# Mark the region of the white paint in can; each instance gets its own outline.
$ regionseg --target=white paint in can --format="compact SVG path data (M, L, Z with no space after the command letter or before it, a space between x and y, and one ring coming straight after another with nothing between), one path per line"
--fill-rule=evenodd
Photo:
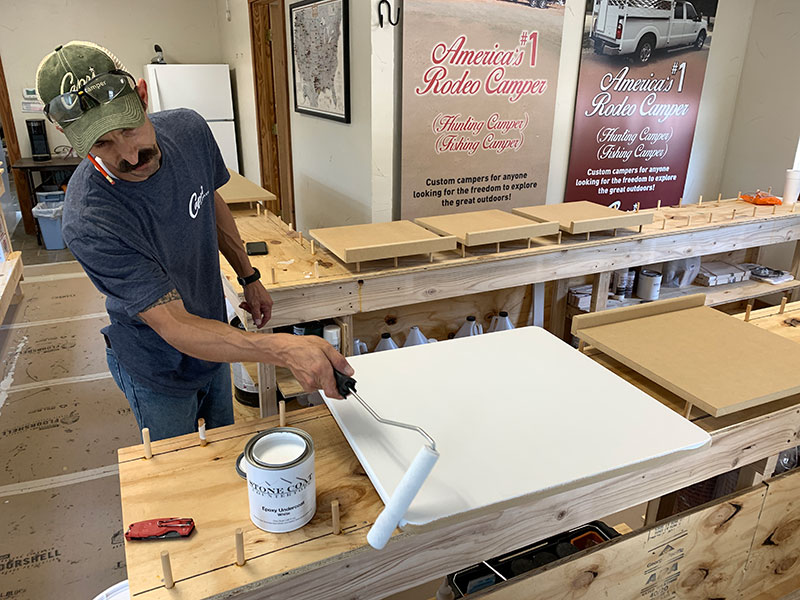
M660 293L660 289L662 281L662 274L656 271L642 269L639 274L639 278L637 286L636 295L640 298L646 300L658 300Z
M313 518L316 510L316 498L313 442L308 433L299 429L287 427L278 427L261 432L249 440L245 447L243 464L247 479L251 521L263 531L275 533L289 532L304 526Z

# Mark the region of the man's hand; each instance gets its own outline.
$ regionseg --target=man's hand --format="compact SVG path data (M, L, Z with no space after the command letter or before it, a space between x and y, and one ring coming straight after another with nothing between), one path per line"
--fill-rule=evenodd
M297 336L289 334L272 334L276 340L280 338L277 354L282 360L284 366L288 367L306 392L311 392L322 389L327 397L342 399L337 389L333 371L333 367L348 376L353 376L354 371L343 355L338 352L325 340L316 336Z
M241 303L240 307L249 312L252 316L256 326L259 329L265 326L271 317L272 308L273 302L269 294L259 280L255 282L244 286L244 292L245 302Z

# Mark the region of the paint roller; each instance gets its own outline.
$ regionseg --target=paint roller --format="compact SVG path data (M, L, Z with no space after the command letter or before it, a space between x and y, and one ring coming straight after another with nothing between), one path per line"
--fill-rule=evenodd
M339 393L344 398L352 394L374 419L381 423L414 431L423 436L427 443L419 451L367 535L367 541L374 549L383 549L432 470L439 457L434 439L420 427L382 418L356 392L356 380L334 369L334 373Z

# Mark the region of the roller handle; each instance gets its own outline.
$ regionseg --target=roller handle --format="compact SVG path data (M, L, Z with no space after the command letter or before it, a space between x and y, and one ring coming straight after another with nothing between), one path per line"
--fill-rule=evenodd
M353 392L356 392L356 380L353 378L346 375L335 368L333 368L334 375L338 392L344 399Z

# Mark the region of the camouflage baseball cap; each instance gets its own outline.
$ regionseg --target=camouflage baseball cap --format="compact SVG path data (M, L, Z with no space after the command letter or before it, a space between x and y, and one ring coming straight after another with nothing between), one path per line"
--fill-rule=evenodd
M49 54L41 61L36 74L36 90L41 101L46 105L57 96L72 91L76 91L93 78L117 70L125 70L123 65L110 51L92 42L78 41L71 41ZM91 106L81 117L67 123L59 123L69 141L81 157L86 157L97 139L110 131L123 128L137 128L145 122L145 113L141 100L131 86L131 93L120 94L108 103Z

